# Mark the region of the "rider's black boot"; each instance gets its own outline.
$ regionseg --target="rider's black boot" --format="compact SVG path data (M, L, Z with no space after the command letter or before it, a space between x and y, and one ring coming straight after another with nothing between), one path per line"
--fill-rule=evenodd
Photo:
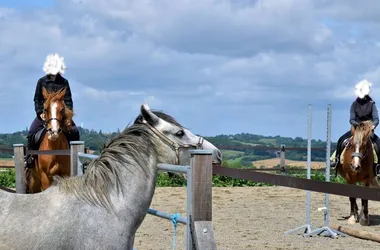
M34 159L33 155L27 154L26 156L25 154L24 161L24 167L27 168L31 168L33 167ZM27 140L28 138L27 145L27 149L32 150L33 148L33 144L32 139L33 141L33 135L28 135Z
M375 175L380 176L380 159L379 157L380 141L377 137L376 140L373 142L374 150L377 156L377 163L375 163L373 164L374 168Z

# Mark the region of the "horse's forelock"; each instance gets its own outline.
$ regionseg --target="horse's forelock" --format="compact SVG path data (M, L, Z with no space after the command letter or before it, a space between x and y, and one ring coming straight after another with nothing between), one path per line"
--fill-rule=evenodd
M359 124L353 131L353 137L355 145L356 143L362 145L366 142L366 138L370 135L372 128L373 123L370 121L366 121L359 123Z

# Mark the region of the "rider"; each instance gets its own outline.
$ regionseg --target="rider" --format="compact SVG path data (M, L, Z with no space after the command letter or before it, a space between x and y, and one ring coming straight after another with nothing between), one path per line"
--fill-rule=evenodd
M34 104L35 108L36 116L29 129L27 138L28 142L27 148L30 149L38 150L39 146L34 143L34 135L39 131L44 128L43 119L44 121L43 107L44 99L42 93L42 87L45 87L48 92L52 91L56 92L66 87L66 93L64 98L65 106L71 110L73 109L73 103L72 99L71 92L68 80L63 77L64 72L66 68L64 61L64 58L57 54L49 54L46 58L43 68L45 75L38 80L34 96ZM68 142L73 141L77 141L80 139L79 132L73 120L72 123L72 130L65 133ZM31 155L27 155L25 158L26 167L30 167L34 159Z
M357 96L356 100L351 104L350 113L350 119L349 121L351 125L356 126L362 121L371 120L373 123L373 128L371 136L371 139L374 144L375 150L379 160L380 138L374 133L374 129L378 126L379 123L378 110L375 103L369 95L372 83L365 80L363 80L356 84L355 88L355 92ZM351 137L351 131L348 131L340 137L337 143L336 156L334 160L331 164L331 167L334 168L338 165L341 152L342 148L341 147L343 142L347 139ZM380 168L380 164L377 164L376 170L379 175Z

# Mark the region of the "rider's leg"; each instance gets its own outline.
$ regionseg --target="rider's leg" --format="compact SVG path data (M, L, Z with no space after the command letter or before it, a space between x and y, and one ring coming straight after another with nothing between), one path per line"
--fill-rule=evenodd
M78 141L80 140L80 136L79 131L75 123L74 122L73 120L72 123L72 129L70 131L66 132L66 137L68 141L69 145L71 141Z
M380 175L380 160L379 156L380 146L380 138L374 133L371 134L371 139L374 146L375 152L377 156L378 161L376 165L374 163L375 173L378 175Z
M351 132L352 131L348 131L339 138L337 144L335 159L331 162L331 168L335 168L338 164L339 163L340 155L342 151L342 143L352 135Z
M32 150L36 150L38 149L38 145L34 144L33 140L34 138L34 134L43 128L43 121L41 120L36 117L32 123L29 129L27 139L27 149ZM25 157L25 167L32 167L33 160L34 160L32 155L28 154Z

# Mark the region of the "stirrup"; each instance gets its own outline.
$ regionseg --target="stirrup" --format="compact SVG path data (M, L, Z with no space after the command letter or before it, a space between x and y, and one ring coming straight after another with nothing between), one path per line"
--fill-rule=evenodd
M331 169L335 169L339 163L339 159L337 158L335 158L334 161L331 162L330 167Z
M376 164L375 169L375 174L378 176L380 176L380 164Z

